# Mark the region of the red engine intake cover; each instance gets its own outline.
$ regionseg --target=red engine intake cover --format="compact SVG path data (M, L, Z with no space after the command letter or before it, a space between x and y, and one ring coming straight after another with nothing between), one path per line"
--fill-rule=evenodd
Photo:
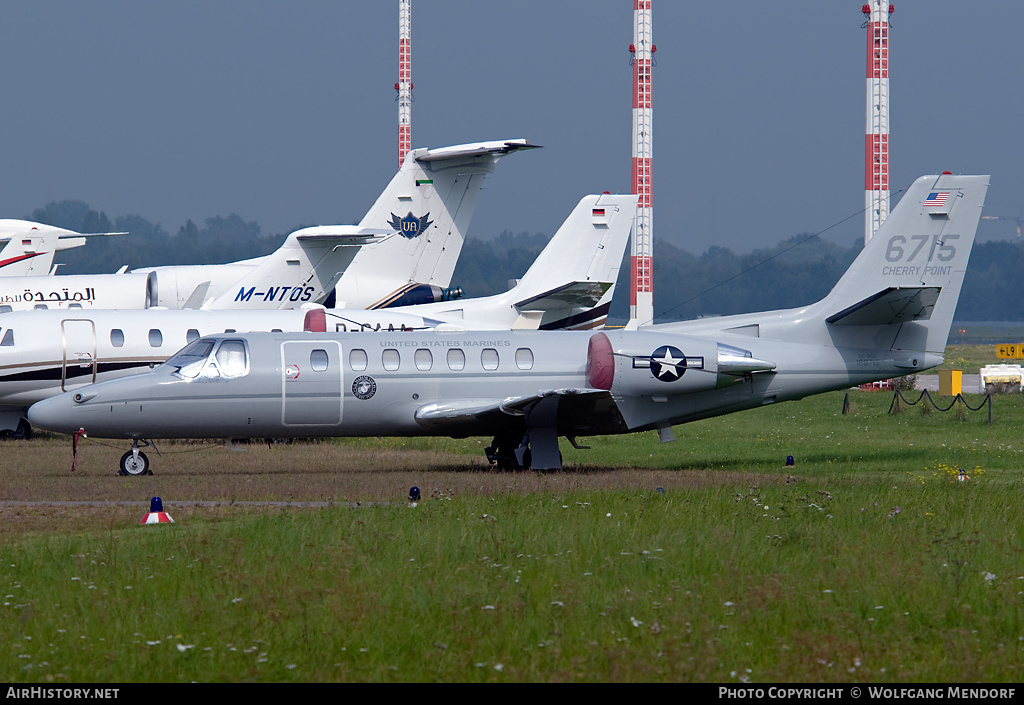
M324 309L310 309L305 315L304 319L303 330L306 332L326 332L326 317Z
M587 370L588 383L595 389L610 390L614 381L615 363L612 343L606 334L598 333L590 338L588 347Z

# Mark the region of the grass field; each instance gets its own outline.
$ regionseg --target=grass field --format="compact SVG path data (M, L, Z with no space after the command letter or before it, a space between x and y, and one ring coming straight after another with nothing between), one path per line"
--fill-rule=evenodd
M557 473L495 473L482 461L483 440L362 439L272 446L254 444L243 454L204 444L170 443L150 455L154 477L123 478L113 474L123 447L83 441L76 473L70 473L71 439L50 436L2 445L0 679L8 682L267 681L478 681L919 682L1020 681L1024 664L1024 503L1020 502L1024 403L1019 395L994 398L992 425L986 411L922 411L924 404L890 415L891 394L850 392L850 413L843 415L843 392L677 427L675 443L658 445L655 434L585 439L591 451L562 446L567 469ZM160 495L175 525L139 526L152 495ZM328 506L251 506L249 501L334 502ZM405 497L414 484L424 499L412 508Z

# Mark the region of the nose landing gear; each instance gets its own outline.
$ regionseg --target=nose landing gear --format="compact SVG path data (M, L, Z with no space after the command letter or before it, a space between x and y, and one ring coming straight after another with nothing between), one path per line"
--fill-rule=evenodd
M151 475L153 474L149 467L149 460L145 453L139 451L139 439L133 439L131 450L125 453L120 459L118 475L125 476L132 476ZM143 439L142 443L146 446L151 446L151 444Z

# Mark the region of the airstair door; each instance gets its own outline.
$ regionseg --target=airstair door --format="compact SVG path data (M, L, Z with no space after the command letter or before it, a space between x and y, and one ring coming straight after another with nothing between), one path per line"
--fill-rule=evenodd
M336 341L285 341L281 346L282 374L282 421L283 425L306 426L337 425L341 423L343 398L342 389L341 344Z
M62 365L61 380L61 391L67 391L70 386L96 382L97 366L97 346L94 321L86 319L66 319L61 322Z

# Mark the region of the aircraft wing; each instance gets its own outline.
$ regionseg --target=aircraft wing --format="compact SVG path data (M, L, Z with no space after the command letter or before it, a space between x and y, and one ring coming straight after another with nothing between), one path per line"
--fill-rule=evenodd
M542 390L534 395L508 397L500 401L492 400L469 400L432 403L419 408L415 415L416 421L424 426L456 426L462 423L484 421L497 418L524 417L534 405L546 398L557 396L563 397L593 394L608 394L602 390L571 388Z
M508 154L518 150L538 148L542 146L531 144L525 139L517 139L513 140L492 141L459 145L428 150L416 157L417 161L426 162L489 154Z
M339 245L349 245L353 246L371 244L381 241L394 234L393 230L363 228L348 226L313 226L295 232L296 239L300 241L329 240L337 240Z
M596 305L612 285L611 282L572 282L515 303L514 307L519 311L528 310L548 310L553 308L580 307L591 307Z
M942 287L890 287L871 296L826 319L828 323L835 325L887 325L912 321L929 320Z

